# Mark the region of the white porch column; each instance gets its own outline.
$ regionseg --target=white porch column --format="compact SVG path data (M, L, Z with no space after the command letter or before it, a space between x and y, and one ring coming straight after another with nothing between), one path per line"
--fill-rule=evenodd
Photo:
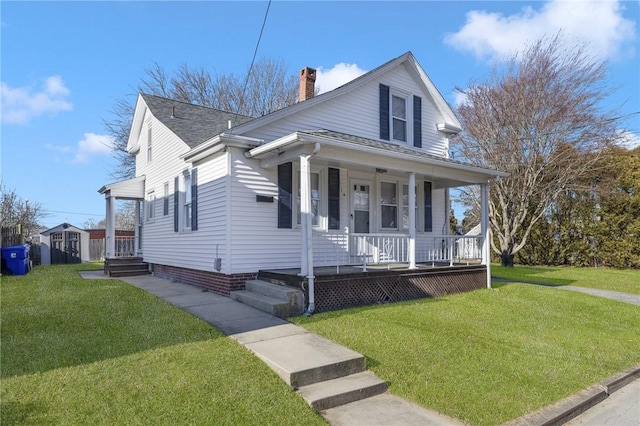
M140 256L142 253L141 240L141 218L140 214L141 210L141 201L136 199L135 204L135 217L134 240L134 248L136 256Z
M309 300L309 305L308 312L313 312L315 306L314 285L313 255L312 230L312 206L310 170L310 155L302 155L300 158L300 187L301 203L300 207L301 213L302 248L301 265L301 274L305 274L308 280Z
M105 196L106 204L105 231L105 256L107 259L115 257L115 199L108 194Z
M490 249L489 211L488 207L489 199L488 183L481 184L481 224L482 246L482 264L486 265L487 277L487 288L491 288L490 252L489 251Z
M416 269L415 251L416 233L416 192L415 194L416 179L415 172L410 172L409 175L408 189L409 227L409 243L408 247L409 269Z

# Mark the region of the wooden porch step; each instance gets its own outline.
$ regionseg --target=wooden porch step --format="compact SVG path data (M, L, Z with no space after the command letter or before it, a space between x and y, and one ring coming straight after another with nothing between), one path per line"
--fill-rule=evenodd
M141 257L131 257L129 258L119 258L107 259L105 262L105 273L112 277L117 277L132 276L145 275L149 274L148 263L144 262Z
M381 394L387 391L387 383L368 371L362 372L330 380L317 383L299 388L297 392L304 398L307 403L317 411L321 411Z

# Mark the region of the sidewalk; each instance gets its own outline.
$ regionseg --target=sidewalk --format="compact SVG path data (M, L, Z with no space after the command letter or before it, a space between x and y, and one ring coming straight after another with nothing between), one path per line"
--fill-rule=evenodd
M296 377L322 365L333 363L343 364L362 355L288 322L223 296L218 295L194 286L169 281L151 276L133 276L119 279L148 292L204 320L244 346L262 360L286 382L296 388ZM346 404L320 412L329 423L335 426L386 426L419 425L461 426L463 422L429 410L387 393L382 394ZM513 426L562 424L607 399L609 395L628 384L639 381L640 366L622 373L597 385L541 410L510 421L506 425ZM582 292L640 305L640 296L607 291L568 286L555 288ZM101 271L84 271L79 274L86 279L110 279Z
M296 381L304 382L306 373L324 365L344 365L354 360L363 359L360 354L288 322L233 300L190 285L172 282L151 276L134 276L117 278L152 294L204 320L244 346L262 360L286 382L297 389ZM319 412L333 426L366 426L422 425L459 426L464 423L421 407L388 393L378 395ZM86 279L111 279L99 271L84 271L79 274Z

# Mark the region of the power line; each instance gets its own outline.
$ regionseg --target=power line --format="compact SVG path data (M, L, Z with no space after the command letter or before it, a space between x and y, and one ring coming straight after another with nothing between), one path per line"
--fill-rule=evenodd
M238 114L240 113L240 106L244 104L245 94L248 83L254 64L266 23L271 4L271 0L269 0L267 6L258 38L254 51L247 75L246 75L241 95L240 104L236 106L236 113L232 120L232 128Z
M93 216L99 216L102 214L96 214L82 213L76 212L60 211L50 210L46 210L47 213L53 213L72 214L76 215ZM103 212L102 215L104 214Z

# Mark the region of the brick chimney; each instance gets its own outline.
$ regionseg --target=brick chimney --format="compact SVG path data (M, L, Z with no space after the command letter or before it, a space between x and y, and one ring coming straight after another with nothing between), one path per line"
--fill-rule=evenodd
M300 75L300 88L299 101L301 102L307 99L313 98L315 94L315 90L316 70L308 67L306 67L301 70Z

